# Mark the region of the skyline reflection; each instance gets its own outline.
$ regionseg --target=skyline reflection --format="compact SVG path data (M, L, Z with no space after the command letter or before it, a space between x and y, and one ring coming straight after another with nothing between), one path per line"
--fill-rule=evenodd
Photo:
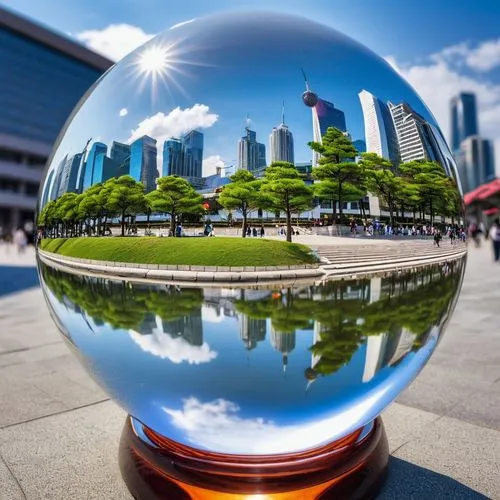
M454 308L466 264L464 259L422 268L415 271L365 279L304 284L294 288L285 287L245 289L231 288L185 288L174 285L142 285L66 273L40 264L41 283L50 307L59 319L59 327L77 349L89 371L120 405L151 428L180 442L206 448L219 445L220 451L241 452L250 446L250 453L280 452L280 443L289 433L315 429L312 445L332 440L343 428L339 421L351 425L368 423L415 377L432 353ZM277 439L267 440L263 435L268 431ZM362 412L355 418L347 417L357 411Z

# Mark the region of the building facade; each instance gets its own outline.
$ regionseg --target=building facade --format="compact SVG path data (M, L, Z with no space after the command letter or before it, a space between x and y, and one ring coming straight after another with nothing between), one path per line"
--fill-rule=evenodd
M453 152L460 150L461 143L469 136L475 136L479 134L476 97L474 93L461 93L450 101L451 121L451 147Z
M275 161L284 161L294 163L294 150L293 135L286 124L283 121L279 126L273 128L269 138L271 163Z
M102 161L97 162L100 155L105 156L107 152L107 145L103 143L99 142L95 142L91 147L87 157L84 165L83 176L83 187L82 191L86 191L90 187L95 184L102 181L102 172L97 171L99 170L98 164L102 165Z
M200 131L192 130L183 136L184 152L185 176L200 179L202 176L203 150L204 146L204 135Z
M245 128L246 134L239 140L238 147L238 169L243 169L252 172L256 172L265 168L266 166L266 156L265 145L257 142L256 132L251 130L247 127Z
M156 189L156 180L158 176L157 163L157 140L146 135L134 141L131 145L130 170L130 175L138 182L142 182L145 188L145 192L148 193Z
M50 31L5 9L0 8L0 65L3 71L0 84L0 226L6 231L33 220L39 187L44 168L58 134L78 101L103 72L112 66L112 62L90 51L77 43ZM52 193L47 191L41 195L48 199ZM58 180L65 183L62 171ZM52 174L51 186L56 174Z
M162 175L165 176L172 175L183 176L185 175L184 162L184 145L180 139L172 138L165 141L163 148L163 158Z
M490 140L481 138L479 135L468 137L462 141L458 158L459 171L463 186L464 191L469 192L481 185L491 181L495 179L495 164L493 143Z
M365 137L365 150L374 153L391 161L396 166L399 162L399 148L398 139L392 115L389 109L388 105L366 90L362 90L358 95L361 105L364 119Z

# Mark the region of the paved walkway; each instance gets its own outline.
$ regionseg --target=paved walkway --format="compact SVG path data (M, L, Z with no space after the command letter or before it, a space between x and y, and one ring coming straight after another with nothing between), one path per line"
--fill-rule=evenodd
M17 277L21 267L32 276L14 291L0 291L0 500L36 500L43 499L66 500L131 500L116 466L118 442L125 415L87 375L56 332L36 282L34 263L28 254L17 259L0 248L1 276ZM383 415L392 453L390 475L379 500L412 499L420 500L447 499L459 500L489 498L500 500L500 336L500 320L498 314L500 299L500 265L492 265L489 245L479 250L471 248L466 278L456 313L437 351L420 376Z

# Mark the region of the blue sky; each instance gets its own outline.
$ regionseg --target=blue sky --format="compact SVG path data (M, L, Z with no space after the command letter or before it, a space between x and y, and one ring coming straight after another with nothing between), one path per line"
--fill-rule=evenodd
M498 29L500 18L500 2L493 0L478 0L474 2L459 0L421 1L417 2L352 0L348 4L335 0L317 0L306 3L298 0L255 0L251 2L237 2L226 0L187 0L176 3L173 10L169 1L149 0L146 8L143 1L135 0L117 0L80 2L76 0L46 0L40 3L29 0L4 0L2 4L66 34L70 34L84 43L113 57L120 57L123 52L173 24L206 14L224 10L245 10L266 9L303 15L329 25L356 39L393 63L407 80L414 86L435 115L444 132L448 136L448 103L450 96L462 90L477 91L480 110L480 130L483 135L497 141L497 165L500 152L500 43Z

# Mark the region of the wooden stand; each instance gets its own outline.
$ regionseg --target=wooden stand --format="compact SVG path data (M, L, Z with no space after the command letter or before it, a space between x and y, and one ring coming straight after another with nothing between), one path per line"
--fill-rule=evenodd
M367 500L375 497L384 481L389 455L386 435L380 416L375 420L371 429L363 435L361 430L328 445L301 453L259 456L218 454L195 449L175 442L158 434L128 417L122 433L119 456L121 473L130 492L136 500L340 500Z

